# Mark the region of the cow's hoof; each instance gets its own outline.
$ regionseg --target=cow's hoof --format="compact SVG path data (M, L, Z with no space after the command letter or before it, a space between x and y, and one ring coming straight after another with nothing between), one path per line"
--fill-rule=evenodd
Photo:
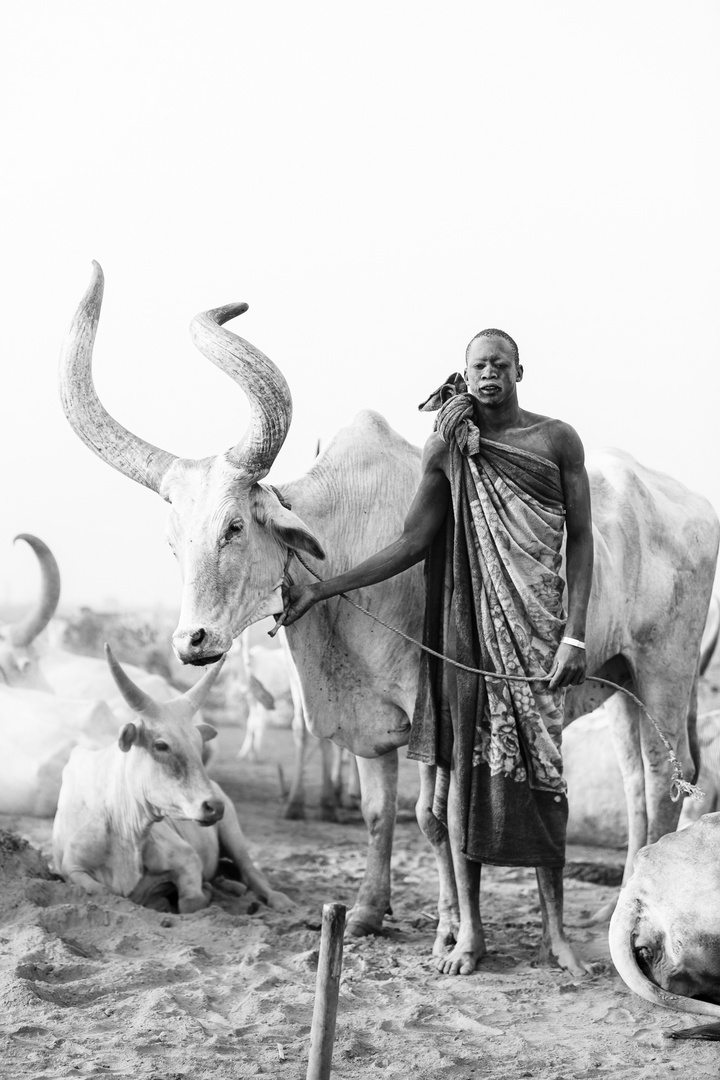
M336 823L338 822L337 806L333 803L321 803L320 808L320 819L327 822Z
M282 815L285 820L305 820L305 807L301 804L294 804L288 803L285 807Z
M178 910L180 914L193 913L206 908L209 906L209 900L204 896L199 897L187 898L179 901L178 906Z
M287 913L293 911L296 906L295 902L280 891L273 890L268 894L267 901L267 906L273 910L278 912Z
M347 937L384 936L384 931L382 925L376 925L357 919L353 919L347 923L345 932Z

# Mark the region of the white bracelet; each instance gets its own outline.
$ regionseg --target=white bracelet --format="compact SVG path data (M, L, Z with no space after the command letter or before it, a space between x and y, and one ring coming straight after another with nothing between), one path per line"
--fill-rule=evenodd
M561 643L568 644L577 648L584 650L587 648L584 642L574 638L568 636L564 636L561 640Z

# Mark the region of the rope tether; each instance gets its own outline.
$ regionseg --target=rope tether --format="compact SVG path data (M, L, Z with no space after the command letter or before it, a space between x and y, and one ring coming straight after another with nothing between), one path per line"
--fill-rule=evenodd
M597 676L586 676L587 680L608 686L624 694L635 703L651 723L666 749L673 771L670 789L671 800L676 803L683 793L701 801L705 794L699 788L685 780L682 767L669 741L642 701L628 689L607 679ZM378 616L368 611L343 592L339 596L368 617L422 650L449 664L473 674L510 681L539 682L548 682L551 676L543 673L536 676L513 675L477 669L461 663L434 650L397 628L387 623ZM323 581L320 577L305 561L299 551L295 550L288 553L295 556L303 567L318 581ZM284 622L284 616L280 615L269 635L273 636ZM286 564L285 576L292 585Z

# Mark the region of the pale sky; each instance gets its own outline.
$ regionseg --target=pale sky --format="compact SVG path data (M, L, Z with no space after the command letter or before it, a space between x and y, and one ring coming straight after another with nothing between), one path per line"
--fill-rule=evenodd
M213 0L23 0L0 8L2 196L0 449L4 476L0 510L0 602L31 602L38 590L32 552L11 542L16 532L34 532L51 546L60 564L65 605L177 607L181 579L163 535L167 509L161 499L100 462L75 436L60 411L56 360L96 258L106 272L105 300L95 352L95 383L105 407L131 431L176 454L195 457L221 452L240 438L248 415L243 393L193 348L187 326L195 313L241 299L251 307L232 327L279 364L293 392L295 420L269 480L295 479L311 463L318 437L324 443L363 406L379 410L404 436L421 445L433 423L416 405L463 361L465 344L481 327L500 326L516 339L525 368L520 404L573 423L588 450L614 444L705 494L720 511L720 322L716 313L720 288L720 7L715 0L454 2Z

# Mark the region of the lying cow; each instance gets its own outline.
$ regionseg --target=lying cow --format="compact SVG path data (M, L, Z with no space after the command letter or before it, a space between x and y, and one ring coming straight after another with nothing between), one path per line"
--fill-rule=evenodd
M120 725L106 703L60 698L42 691L16 689L0 683L0 813L52 818L56 810L63 770L73 748L78 745L94 749L115 739Z
M56 870L67 880L94 894L110 890L142 904L170 881L178 890L178 910L185 914L208 906L211 895L210 883L217 874L220 854L228 856L239 870L241 881L274 910L287 911L294 905L283 893L274 890L251 858L231 800L207 775L202 762L202 744L217 735L211 726L191 722L210 690L222 665L216 664L187 693L167 703L156 702L130 680L106 645L106 654L115 683L137 719L122 726L117 742L102 750L74 749L65 768L53 833L53 851Z
M611 956L619 973L629 988L649 1002L691 1013L720 1018L720 813L706 814L688 829L666 835L638 852L630 879L622 891L610 924L609 941Z

